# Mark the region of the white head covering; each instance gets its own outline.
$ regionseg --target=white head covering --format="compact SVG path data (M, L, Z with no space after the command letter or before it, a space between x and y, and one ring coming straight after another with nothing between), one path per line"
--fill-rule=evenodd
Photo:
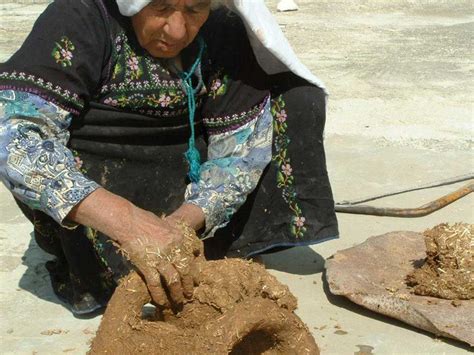
M245 24L249 38L251 44L258 62L263 69L269 74L274 74L287 71L291 71L297 75L303 78L326 91L325 86L322 81L315 76L310 71L297 57L276 21L264 3L264 0L226 0L226 6L239 15ZM153 0L116 0L122 16L134 16Z

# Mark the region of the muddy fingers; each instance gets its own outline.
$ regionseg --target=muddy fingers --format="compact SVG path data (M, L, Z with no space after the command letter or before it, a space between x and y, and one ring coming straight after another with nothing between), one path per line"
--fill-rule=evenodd
M142 276L147 285L153 302L162 308L171 308L175 311L182 307L185 300L192 297L194 287L198 285L198 274L201 266L195 263L196 259L203 259L203 244L192 229L181 222L174 223L161 219L154 221L163 224L159 234L155 236L145 234L124 240L120 244L120 248Z
M165 263L158 266L158 270L164 281L165 286L169 294L170 300L173 304L178 306L183 304L184 300L184 292L183 287L181 282L181 278L179 273L174 266L170 263Z
M155 270L151 268L146 271L142 272L144 278L149 292L152 299L153 303L161 307L166 308L170 308L170 303L167 296L162 284L161 280L160 273Z

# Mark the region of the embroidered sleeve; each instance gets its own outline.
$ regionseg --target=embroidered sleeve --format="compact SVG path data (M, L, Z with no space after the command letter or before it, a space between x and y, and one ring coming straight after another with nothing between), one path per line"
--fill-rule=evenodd
M221 125L211 125L208 152L208 161L202 165L200 182L189 184L186 192L186 202L197 205L203 210L206 217L206 226L205 237L212 237L216 230L225 226L233 215L243 204L248 196L256 187L265 168L271 160L272 130L272 119L268 98L263 104L258 106L258 112L253 112L255 108L247 115L242 114L242 116L250 117L229 124L225 127Z
M81 172L81 162L66 146L69 136L68 127L71 121L72 115L68 112L49 102L35 95L11 90L0 90L0 178L13 195L33 209L41 210L65 226L73 226L63 220L73 207L93 191L100 186L86 177Z

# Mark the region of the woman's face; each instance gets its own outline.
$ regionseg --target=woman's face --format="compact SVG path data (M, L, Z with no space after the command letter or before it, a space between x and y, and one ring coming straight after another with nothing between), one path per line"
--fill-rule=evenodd
M193 41L202 26L209 16L211 0L154 0L137 14L132 17L132 24L140 45L145 49L153 56L159 58L171 58L176 56Z

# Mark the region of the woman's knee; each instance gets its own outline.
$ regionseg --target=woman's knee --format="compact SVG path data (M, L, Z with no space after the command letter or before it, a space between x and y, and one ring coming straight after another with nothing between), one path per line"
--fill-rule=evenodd
M287 125L298 127L298 135L302 138L307 135L311 138L316 138L322 140L325 125L326 115L326 94L324 90L316 86L309 83L293 74L282 77L279 86L275 86L278 90L273 91L274 115L276 120L285 119Z

